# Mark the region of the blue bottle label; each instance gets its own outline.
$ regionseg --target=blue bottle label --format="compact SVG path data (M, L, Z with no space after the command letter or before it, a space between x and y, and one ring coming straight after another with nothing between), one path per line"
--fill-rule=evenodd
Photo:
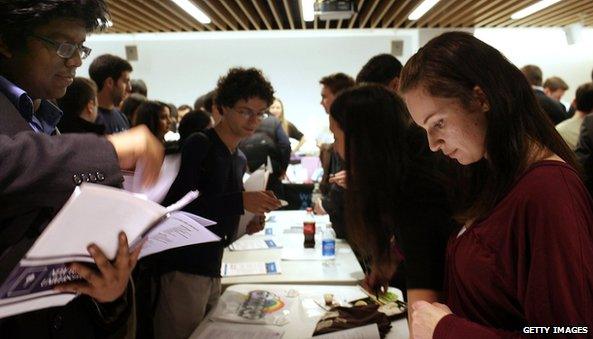
M325 256L335 256L335 240L331 239L333 240L322 240L322 255Z

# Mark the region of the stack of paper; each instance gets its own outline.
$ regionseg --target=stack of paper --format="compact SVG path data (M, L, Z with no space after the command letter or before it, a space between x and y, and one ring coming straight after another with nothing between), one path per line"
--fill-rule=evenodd
M131 249L146 240L146 245L141 252L143 256L182 246L221 240L216 235L205 228L215 222L177 210L197 197L197 192L191 192L177 203L167 208L125 191L105 186L83 183L81 187L76 189L72 196L42 233L28 252L0 287L0 318L42 308L62 305L73 299L76 295L66 293L60 294L52 289L60 283L81 279L77 275L67 269L66 264L74 261L94 263L92 257L88 254L87 247L92 243L96 244L111 261L115 258L118 246L118 235L122 230L126 233Z
M142 187L142 180L144 168L140 163L134 172L130 172L126 171L123 173L124 179L123 185L124 189L130 192L141 194L145 196L149 200L159 203L163 201L170 188L177 176L179 171L181 160L181 154L174 154L165 156L161 169L158 181L150 187Z

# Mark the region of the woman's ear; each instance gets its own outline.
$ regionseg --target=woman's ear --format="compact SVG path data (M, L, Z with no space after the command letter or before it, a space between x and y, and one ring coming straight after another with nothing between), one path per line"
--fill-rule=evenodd
M395 77L389 82L388 87L388 88L392 90L393 92L398 93L399 89L399 85L400 79L399 77Z
M482 112L486 112L490 110L490 104L489 104L487 96L479 86L475 86L473 89L473 94L474 98L479 105L480 109L481 108Z

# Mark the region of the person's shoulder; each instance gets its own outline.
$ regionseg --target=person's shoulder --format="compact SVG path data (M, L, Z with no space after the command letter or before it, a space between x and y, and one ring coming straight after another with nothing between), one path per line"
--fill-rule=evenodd
M106 108L100 107L100 105L97 109L98 113L103 115L108 114L112 113L111 112L111 110Z
M574 194L575 190L581 191L583 184L576 170L569 165L561 161L551 160L544 160L531 165L517 181L510 194L516 197L527 202L531 201L552 200L559 199L563 196L569 196Z
M588 128L592 128L593 130L593 114L587 114L583 120L582 125L584 125Z
M561 131L565 130L572 124L573 120L572 118L563 121L559 123L555 126L556 130Z
M279 119L274 116L269 115L266 119L263 120L261 124L263 125L267 125L276 127L281 126L281 123Z
M208 136L206 131L202 132L197 132L190 135L184 142L184 146L191 145L205 145L210 143L210 137Z

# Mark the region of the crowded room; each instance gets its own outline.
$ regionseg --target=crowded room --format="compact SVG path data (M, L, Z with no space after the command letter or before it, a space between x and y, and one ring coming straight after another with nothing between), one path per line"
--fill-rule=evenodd
M256 339L416 339L593 338L593 1L583 0L0 0L0 338Z

